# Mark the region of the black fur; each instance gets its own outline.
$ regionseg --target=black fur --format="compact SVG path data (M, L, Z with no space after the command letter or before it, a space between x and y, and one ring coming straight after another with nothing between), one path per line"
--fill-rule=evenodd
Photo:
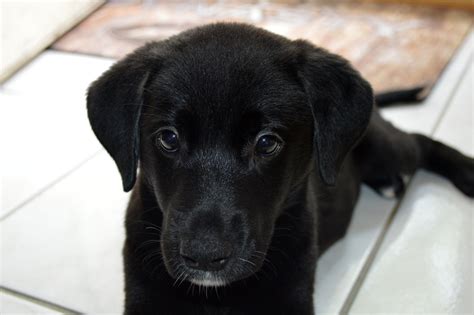
M94 132L116 162L122 177L125 190L133 189L126 220L127 237L124 249L126 294L125 313L133 314L313 314L313 286L317 257L345 234L363 181L378 191L386 185L395 185L400 192L404 187L400 179L422 166L447 177L466 194L473 196L474 162L457 151L423 136L404 133L382 119L375 107L371 87L344 59L301 40L293 41L247 25L237 24L214 24L190 30L167 40L146 45L116 64L91 85L88 95L89 116ZM272 134L278 145L271 155L258 155L255 147L262 132ZM179 138L179 150L170 153L162 145L164 127L176 131ZM141 169L136 180L138 161Z

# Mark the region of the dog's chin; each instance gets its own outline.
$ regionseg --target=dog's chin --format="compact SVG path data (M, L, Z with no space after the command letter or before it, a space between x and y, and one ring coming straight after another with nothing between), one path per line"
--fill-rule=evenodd
M223 287L251 276L256 272L252 271L239 272L238 266L236 269L230 268L225 270L217 271L211 271L197 270L184 267L170 273L169 273L171 277L175 279L175 281L181 282L186 281L198 286L205 287Z
M185 281L203 287L223 287L244 279L251 277L257 273L261 267L262 263L258 262L252 263L254 268L250 268L249 266L242 265L236 262L226 267L225 269L217 271L210 271L191 269L181 264L166 264L168 273L176 282L180 283ZM179 266L177 268L169 268L171 265Z
M212 272L202 272L202 275L196 275L190 276L186 279L193 284L204 287L222 287L227 285L228 283L225 279L224 277L216 275Z

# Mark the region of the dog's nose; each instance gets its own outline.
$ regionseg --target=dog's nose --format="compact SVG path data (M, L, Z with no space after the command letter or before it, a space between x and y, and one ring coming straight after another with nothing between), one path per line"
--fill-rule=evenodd
M180 254L187 267L200 270L209 271L217 271L223 269L230 259L232 251L231 247L227 244L213 244L213 246L204 246L192 241L190 242L181 242Z

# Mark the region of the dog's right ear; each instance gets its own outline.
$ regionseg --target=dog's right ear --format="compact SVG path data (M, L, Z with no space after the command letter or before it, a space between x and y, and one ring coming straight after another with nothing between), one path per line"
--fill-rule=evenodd
M139 124L143 101L144 90L151 73L159 67L160 59L156 51L156 43L140 48L115 64L90 85L87 96L87 107L90 123L97 138L114 160L121 174L124 191L130 191L135 184L139 157Z

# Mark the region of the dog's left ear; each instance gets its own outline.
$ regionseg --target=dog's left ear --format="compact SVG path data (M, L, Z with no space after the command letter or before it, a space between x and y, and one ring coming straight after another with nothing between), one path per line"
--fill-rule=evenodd
M158 63L156 56L154 58L152 43L137 50L115 64L92 84L89 88L87 96L87 103L88 115L92 129L101 143L114 160L121 174L124 191L130 191L135 184L139 157L139 124L143 101L143 95L150 72Z
M374 99L372 89L369 83L361 77L359 73L343 58L316 47L305 41L299 40L294 42L298 48L298 76L304 87L310 104L314 120L314 144L319 162L319 169L321 177L327 185L335 185L339 170L346 156L352 148L363 135L369 123L374 103Z

